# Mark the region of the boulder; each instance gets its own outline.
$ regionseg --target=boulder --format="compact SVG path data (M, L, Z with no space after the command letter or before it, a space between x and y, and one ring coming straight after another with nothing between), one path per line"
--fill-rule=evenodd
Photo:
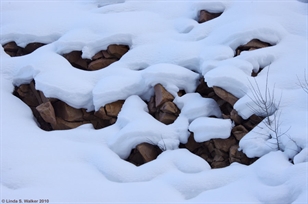
M121 45L111 44L113 45L109 45L107 49L107 51L110 55L114 56L118 59L120 59L127 51L128 53L129 47L125 45Z
M66 130L76 128L81 125L88 123L88 122L81 121L79 122L72 122L61 119L63 118L57 117L56 116L57 123L53 126L54 130Z
M63 55L63 57L67 59L71 64L73 66L80 69L87 70L88 66L88 60L86 59L84 59L80 56L82 56L82 52L80 51L73 51L69 53Z
M200 23L204 23L205 22L213 19L216 18L222 14L222 12L218 13L212 13L208 11L204 10L201 10L199 14L198 22Z
M239 149L239 145L237 144L235 145L234 145L230 148L229 155L229 161L230 163L237 162L239 163L248 165L252 163L253 159L248 158L243 152L238 150Z
M165 102L161 107L160 110L161 111L165 113L167 113L174 114L176 116L178 116L180 111L179 110L176 105L176 104L170 101Z
M156 117L157 120L167 125L171 124L176 120L177 116L173 114L163 112L159 112Z
M102 51L97 52L92 58L90 59L95 60L102 58L104 58Z
M146 143L142 143L136 146L137 151L138 150L142 157L144 162L145 163L149 162L157 158L157 157L161 152L161 150L156 146Z
M219 87L215 86L214 85L213 89L216 94L222 99L227 102L231 105L234 106L234 105L238 99L238 98L233 95L230 93Z
M249 131L251 130L259 124L264 118L261 117L254 114L251 116L241 124Z
M15 43L17 42L11 41L13 42L9 42L3 45L4 51L6 52L10 52L15 54L18 50L20 47Z
M25 48L24 49L24 54L28 54L31 53L37 49L45 45L44 43L34 42L35 43L31 43L27 44Z
M100 109L94 113L95 116L100 118L104 120L109 120L113 117L107 115L105 108L106 107L100 107Z
M230 113L230 117L237 125L242 123L243 121L242 117L238 115L238 113L234 108Z
M43 103L36 107L36 109L44 120L44 121L53 125L55 125L57 123L54 109L51 103L49 101L44 103Z
M118 101L110 103L105 105L106 114L109 116L113 117L117 117L119 113L120 112L122 107L124 103L124 100L118 100Z
M200 77L199 84L197 87L195 92L199 93L200 95L204 97L208 96L212 91L213 93L213 88L208 87L207 83L204 81L204 77L202 77L201 79Z
M148 107L149 113L154 116L157 111L157 109L155 105L155 98L153 95L150 99L150 100L147 105Z
M239 142L248 132L248 130L242 125L238 125L234 127L233 126L231 133L232 131L232 135L234 135L234 136Z
M230 138L224 139L213 139L213 141L215 148L221 151L225 152L229 152L230 147L238 143L234 137L232 136L228 137Z
M81 110L82 109L77 109L70 106L64 102L62 101L56 101L58 102L54 103L54 107L56 115L59 118L61 118L66 121L73 122L79 122L83 121L83 114Z
M239 55L242 51L251 51L262 48L271 46L271 44L266 42L264 42L258 39L253 39L244 45L239 46L236 50L235 53L236 53L235 56Z
M161 84L157 84L154 86L155 98L155 105L156 107L160 107L162 105L166 102L168 101L172 101L174 100L174 96L167 91Z
M190 133L190 135L186 144L185 143L185 147L191 152L192 152L196 151L199 148L203 146L202 143L199 143L195 141L193 133ZM202 152L201 153L202 155Z
M31 89L29 84L23 84L18 87L15 87L14 95L15 95L19 98L30 107L35 107L39 105L39 102L34 94Z
M88 67L87 70L92 71L98 70L104 68L117 61L116 59L109 59L102 58L98 59L94 61L91 62Z
M109 59L113 58L115 57L111 55L105 50L100 51L102 52L104 58Z

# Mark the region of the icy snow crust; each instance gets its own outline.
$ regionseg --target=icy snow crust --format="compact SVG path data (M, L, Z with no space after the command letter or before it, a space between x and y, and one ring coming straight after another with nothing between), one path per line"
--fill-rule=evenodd
M1 1L1 45L14 40L20 47L32 42L48 43L29 55L11 58L1 49L1 199L47 198L52 202L165 202L212 203L216 202L251 203L307 203L308 122L307 113L308 95L298 85L298 80L304 80L305 68L307 73L307 4L296 1L220 1L216 2L200 1L158 1L103 0L86 2L56 1ZM208 85L221 87L239 98L234 107L243 118L247 118L254 113L248 104L255 106L248 96L252 95L249 80L253 81L251 71L257 72L261 68L265 69L255 78L261 90L265 90L265 82L269 68L269 88L275 87L276 98L280 98L280 132L289 131L280 138L282 152L275 150L275 138L268 139L269 132L263 122L240 141L240 148L250 157L263 156L249 167L235 163L226 168L211 170L207 162L185 150L178 148L179 143L186 143L190 131L194 132L197 141L228 137L232 125L231 121L221 119L221 112L213 100L203 98L194 92L199 78L203 75ZM100 130L94 130L91 125L84 125L73 130L45 132L37 127L29 108L18 99L12 95L13 85L28 83L33 79L36 83L36 89L43 91L46 96L58 98L75 107L96 110L107 103L122 99L127 99L115 124ZM91 58L97 51L106 49L109 44L128 44L131 50L117 62L102 70L87 72L72 67L60 54L80 49L84 58ZM172 125L164 125L151 117L143 100L148 100L153 94L153 85L160 83L175 97L175 101L182 113ZM154 143L167 150L154 161L137 167L121 159L127 157L131 149L141 142ZM268 42L276 46L242 53L234 58L234 49L255 38ZM202 24L195 22L200 9L224 13L219 17ZM175 94L183 88L187 95L179 97ZM207 118L214 115L219 119ZM288 161L294 159L294 165Z

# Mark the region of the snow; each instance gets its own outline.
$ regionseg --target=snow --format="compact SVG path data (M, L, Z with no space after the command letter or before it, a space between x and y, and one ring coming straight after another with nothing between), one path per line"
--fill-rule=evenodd
M299 85L299 80L304 81L308 62L307 1L227 1L137 1L133 0L49 1L25 1L7 0L1 2L1 26L0 41L2 45L14 40L21 48L34 41L48 44L28 55L10 58L0 47L1 69L1 131L1 199L49 199L51 203L84 203L88 202L109 203L116 202L147 203L151 202L196 203L307 203L308 193L308 95ZM228 138L233 125L230 119L222 119L220 110L214 100L202 97L194 92L202 75L209 86L219 86L240 99L233 106L245 120L253 114L262 114L253 102L252 86L259 87L262 92L274 89L275 107L279 114L279 137L263 122L247 134L240 142L240 148L250 157L262 157L250 166L234 163L223 169L211 169L207 162L186 150L177 148L180 143L186 143L191 131L198 143L215 138ZM29 83L34 78L36 89L43 91L46 96L58 98L75 107L96 110L108 103L118 100L126 100L114 125L98 130L89 125L84 125L72 130L45 132L38 127L29 108L12 94L15 85ZM106 68L91 72L80 70L73 67L60 55L75 50L81 50L83 58L91 58L97 51L105 49L111 44L126 44L131 49L118 61ZM159 122L150 115L145 102L153 95L153 87L159 82L175 97L174 101L181 110L181 114L173 124L165 125ZM138 167L124 160L133 148L141 142L156 144L165 151L155 160ZM271 47L245 52L234 58L235 48L256 38L269 43ZM195 22L200 9L224 13L217 18L202 24ZM178 90L185 90L186 94L181 97L177 96ZM255 78L251 77L251 71L257 72L263 69ZM277 150L278 140L281 150ZM274 115L269 118L275 120Z

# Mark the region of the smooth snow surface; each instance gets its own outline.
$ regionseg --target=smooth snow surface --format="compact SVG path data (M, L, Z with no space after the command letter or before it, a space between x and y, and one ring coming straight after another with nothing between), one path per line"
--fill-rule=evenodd
M23 47L32 42L39 42L48 44L28 55L10 58L0 47L1 72L1 199L49 199L50 203L111 203L115 202L144 203L154 202L191 203L308 203L308 127L308 95L298 84L308 76L308 38L307 1L301 0L277 1L267 0L263 1L235 0L217 2L204 0L178 1L95 0L85 1L27 1L1 0L1 45L14 40ZM211 99L207 99L194 92L202 75L208 85L221 87L239 98L234 107L245 120L253 114L263 115L251 99L253 95L251 84L264 94L266 89L275 90L275 110L279 117L278 138L263 122L240 141L240 148L250 157L262 157L249 167L235 163L228 167L212 170L207 162L186 150L177 148L179 144L188 142L189 130L195 133L196 140L201 142L216 138L227 138L233 125L230 120L224 120L216 103ZM96 110L108 103L121 99L126 99L115 125L95 131L91 125L84 125L72 130L45 132L36 125L30 109L12 94L15 85L29 83L34 78L37 89L43 91L46 96L58 98L75 107ZM60 55L75 50L81 50L83 58L91 58L97 51L106 49L109 44L126 44L131 48L120 60L101 70L89 72L74 68ZM153 87L158 83L162 84L175 97L174 101L181 110L181 114L172 125L164 125L149 115L145 102L153 95ZM135 146L142 142L156 144L166 150L156 160L138 167L123 160ZM243 53L234 58L235 48L257 38L274 46ZM196 20L201 9L224 13L216 19L200 24ZM187 94L181 97L176 96L179 90L185 90ZM263 68L256 78L251 77L251 71L257 72ZM277 152L277 140L281 150Z

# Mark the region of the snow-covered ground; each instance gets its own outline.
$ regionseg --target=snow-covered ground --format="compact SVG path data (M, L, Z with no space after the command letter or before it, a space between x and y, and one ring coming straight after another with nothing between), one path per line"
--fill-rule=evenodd
M48 44L27 55L20 57L10 57L0 48L1 70L1 199L4 203L16 199L49 199L49 203L111 203L115 202L144 203L156 202L189 203L308 203L308 94L298 85L308 77L308 6L307 1L257 1L241 0L219 1L195 0L179 1L98 0L80 1L33 1L1 0L1 45L14 40L21 48L31 42L39 42ZM232 127L231 120L207 118L211 115L221 116L213 101L205 99L194 93L200 75L204 77L209 86L219 86L239 98L234 107L244 119L259 111L251 99L253 95L251 85L259 87L264 95L267 81L269 90L275 89L275 110L279 117L278 139L281 151L277 151L277 139L263 122L240 141L240 148L250 157L262 157L250 166L234 163L223 169L211 169L206 161L184 149L178 149L179 142L186 143L189 135L188 130L195 132L196 139L200 142L215 138L226 138ZM61 99L73 107L96 110L108 103L121 99L126 99L116 123L104 129L94 130L92 125L84 125L72 130L45 132L38 127L28 106L12 94L15 85L29 83L34 78L37 89L43 91L46 96ZM91 58L97 51L105 49L111 44L127 44L131 49L120 60L101 70L89 72L74 68L60 55L75 50L82 50L83 58ZM175 102L182 111L177 120L172 125L164 125L150 116L143 100L148 100L153 94L153 86L160 82L175 98ZM167 149L155 160L139 167L123 160L136 145L149 140L159 145L163 143ZM259 39L275 46L242 53L234 58L235 49L253 39ZM201 24L197 22L198 12L203 9L213 12L224 12L220 17ZM175 94L183 88L188 93L181 98ZM251 78L252 71L256 72L264 67L257 77Z

